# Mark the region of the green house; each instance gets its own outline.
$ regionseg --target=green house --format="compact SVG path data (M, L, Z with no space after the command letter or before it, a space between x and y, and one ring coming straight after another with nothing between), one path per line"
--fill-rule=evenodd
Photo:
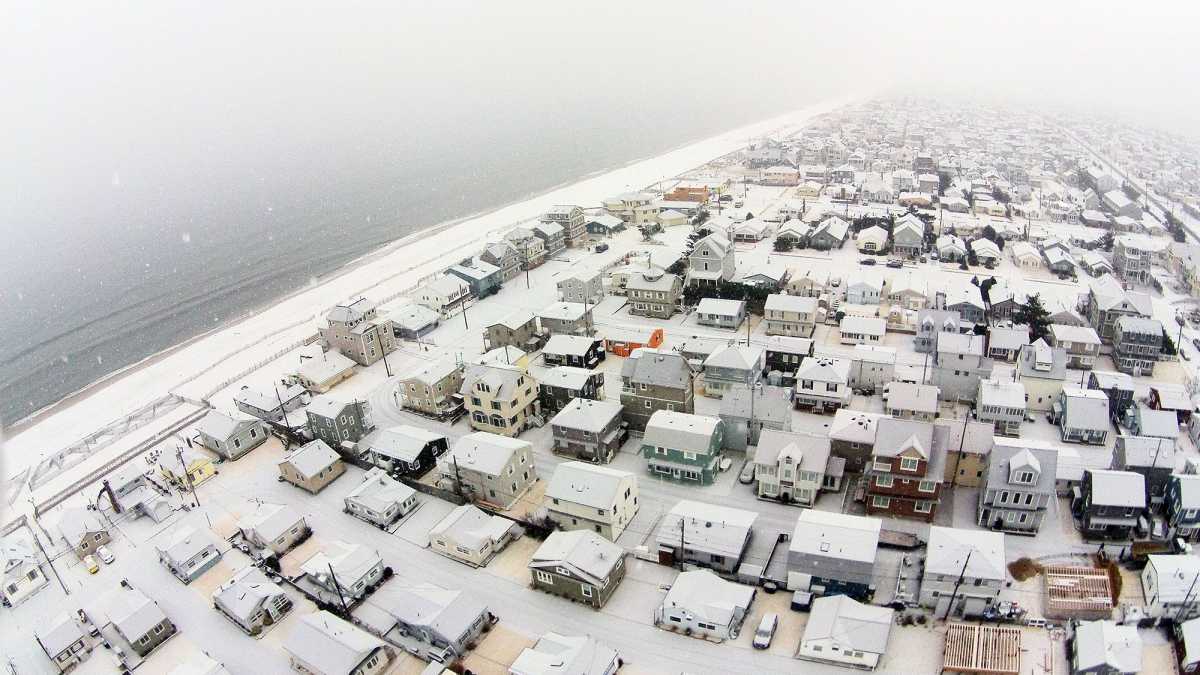
M647 424L643 438L641 451L647 462L647 469L653 476L708 485L713 483L717 475L725 429L724 423L720 419L666 410L660 410L653 414Z

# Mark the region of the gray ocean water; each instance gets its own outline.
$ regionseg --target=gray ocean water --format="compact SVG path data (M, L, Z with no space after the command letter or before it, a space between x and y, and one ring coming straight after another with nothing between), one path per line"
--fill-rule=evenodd
M714 100L702 106L683 106L669 97L631 107L609 101L523 114L518 123L453 127L453 131L425 131L423 126L360 128L347 137L288 139L276 153L209 138L165 151L133 144L112 149L104 159L64 173L64 182L29 181L0 195L0 235L4 239L0 281L0 420L11 424L113 372L245 314L394 239L438 223L507 204L599 171L610 169L802 105L795 95L756 101ZM431 119L428 130L447 128Z

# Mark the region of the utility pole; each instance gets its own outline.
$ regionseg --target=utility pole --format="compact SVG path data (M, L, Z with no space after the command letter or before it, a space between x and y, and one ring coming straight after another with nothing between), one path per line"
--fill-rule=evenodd
M177 455L185 476L187 484L191 492L197 508L200 504L200 503L194 487L190 472L186 464L183 459L181 446L177 445Z
M974 549L968 550L968 552L957 580L945 613L942 618L943 621L947 619L952 611L954 603L960 587L963 581L969 561Z
M684 562L686 554L685 535L685 516L680 513L680 542L679 565L680 570L683 571L684 567Z
M350 610L342 593L341 588L333 569L331 563L326 563L335 589L339 597L339 599L346 617L348 618Z
M1184 600L1176 614L1175 620L1178 624L1184 610L1188 604L1198 579L1200 579L1200 573L1197 573L1194 577L1185 596Z
M390 370L390 366L387 361L387 352L381 337L380 337L379 332L380 326L376 323L373 333L376 340L379 344L380 351L388 378L392 376L392 372Z
M66 595L70 595L70 592L61 578L52 560L48 555L41 542L37 532L30 528L33 539L41 553L47 562L60 586Z

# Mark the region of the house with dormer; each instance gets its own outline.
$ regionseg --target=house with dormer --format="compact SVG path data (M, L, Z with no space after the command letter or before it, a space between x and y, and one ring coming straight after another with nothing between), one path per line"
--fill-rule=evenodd
M977 508L977 523L980 527L1023 533L1037 533L1051 503L1056 499L1055 485L1058 453L1052 449L997 445L992 448L987 461L986 482L979 494Z
M872 460L866 471L866 511L871 515L878 514L914 518L932 522L939 501L944 474L945 451L934 453L933 436L933 424L911 420L885 418L878 420L875 443L872 452Z
M721 282L731 281L735 271L735 254L732 242L723 234L714 232L697 241L688 260L687 285L714 286Z

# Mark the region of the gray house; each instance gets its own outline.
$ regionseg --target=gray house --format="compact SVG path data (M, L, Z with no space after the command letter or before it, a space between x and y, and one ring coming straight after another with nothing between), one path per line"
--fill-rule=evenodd
M107 618L107 624L112 626L122 639L126 641L136 654L143 658L177 632L177 628L173 623L162 611L155 602L134 587L122 586L110 592L100 599L101 615Z
M622 405L615 401L574 398L551 421L551 425L555 452L569 455L581 460L608 464L619 450L626 436L622 415Z
M427 582L403 586L385 585L353 610L353 619L372 633L394 644L399 644L419 658L440 663L451 663L466 655L473 644L477 642L486 628L495 623L495 618L485 604L464 591L447 589Z
M1088 374L1087 388L1102 391L1110 400L1110 413L1114 419L1123 419L1128 408L1133 404L1134 396L1134 386L1132 378L1128 374L1109 371L1093 371Z
M1110 428L1108 405L1108 398L1099 391L1074 387L1064 387L1054 404L1051 413L1052 422L1060 425L1060 437L1065 442L1075 442L1101 445L1105 445Z
M536 351L545 343L545 335L538 329L536 317L528 310L520 310L509 315L501 320L486 327L483 334L485 351L507 346L512 346L529 353Z
M1130 316L1121 316L1115 323L1113 331L1113 357L1118 371L1137 376L1152 376L1156 362L1161 358L1164 341L1164 331L1161 323L1157 320Z
M1076 627L1073 636L1069 641L1071 675L1135 675L1143 671L1143 644L1136 625L1124 625L1108 620L1080 622Z
M756 512L686 500L677 503L661 520L656 537L659 564L671 565L681 562L712 569L719 573L730 574L736 571L744 557L753 534L753 526L758 516Z
M764 428L782 431L791 431L792 404L790 388L758 385L753 388L740 386L728 390L722 398L719 417L725 424L725 449L745 451L748 445L757 445L760 434Z
M729 300L713 298L702 298L695 311L699 325L735 330L742 324L746 316L746 302L739 300Z
M199 577L219 561L222 556L212 538L187 525L175 530L175 536L165 545L156 547L160 562L181 581L187 584Z
M336 350L363 366L369 366L383 358L385 354L395 350L397 346L391 320L378 317L376 305L364 297L334 307L326 316L327 326L320 329L321 338L328 347Z
M448 268L445 272L467 283L472 296L479 298L485 298L499 291L503 282L500 267L478 258L466 258L459 263Z
M210 410L196 425L197 439L201 445L228 460L235 460L267 440L267 433L260 420L233 417L216 410Z
M321 395L313 398L306 410L310 430L315 438L324 441L326 445L345 455L343 443L356 443L374 429L370 403L366 401L342 401L327 395Z
M260 503L253 512L240 520L237 525L241 536L246 542L258 549L268 551L279 557L309 537L311 530L302 515L290 506L266 503Z
M920 309L917 315L917 331L914 340L914 349L920 353L933 353L937 351L938 337L944 333L951 333L955 334L963 332L961 319L957 311L933 309Z
M1116 440L1110 468L1114 470L1135 472L1144 476L1147 504L1155 510L1164 503L1168 484L1177 461L1175 440L1140 436L1119 435Z
M677 275L665 272L662 268L648 266L644 269L629 273L624 289L628 299L629 314L637 316L643 316L661 319L668 319L678 310L682 293L683 283Z
M80 628L74 616L69 614L62 614L50 622L35 629L35 638L46 655L62 673L68 672L91 655L92 647Z
M592 370L570 366L557 366L544 373L539 381L539 395L543 413L551 414L562 410L572 401L578 398L594 400L603 400L605 396L604 388L605 374L602 370Z
M932 384L938 386L943 400L952 401L973 401L977 395L980 380L991 373L993 361L985 356L983 336L943 332L937 337L936 356L933 364Z
M878 544L882 523L881 519L809 509L802 510L790 540L787 561L787 589L810 592L817 596L844 595L863 601L869 600L875 592L875 569Z
M480 254L480 259L499 268L501 283L509 281L520 272L523 260L521 253L510 243L505 240L488 244Z
M581 303L567 302L556 302L536 313L542 329L550 335L575 335L580 336L587 335L591 332L593 324L591 307Z
M979 495L977 510L977 524L982 527L1019 533L1037 533L1050 503L1056 498L1055 484L1058 452L1048 449L998 445L991 448L986 471L986 483Z
M719 398L734 387L755 386L762 378L765 367L765 350L760 346L730 345L713 352L704 362L704 387L703 391L706 396Z
M567 273L557 281L558 299L565 302L596 304L604 299L603 274L598 270L590 268L577 268Z
M634 350L622 365L621 375L622 379L621 402L625 419L632 429L643 430L652 415L661 410L691 413L694 409L693 373L684 357L676 352L665 350L643 348Z
M213 607L249 635L254 636L261 634L265 629L281 621L293 607L293 603L280 586L269 579L263 571L253 565L248 565L216 589L212 595Z

